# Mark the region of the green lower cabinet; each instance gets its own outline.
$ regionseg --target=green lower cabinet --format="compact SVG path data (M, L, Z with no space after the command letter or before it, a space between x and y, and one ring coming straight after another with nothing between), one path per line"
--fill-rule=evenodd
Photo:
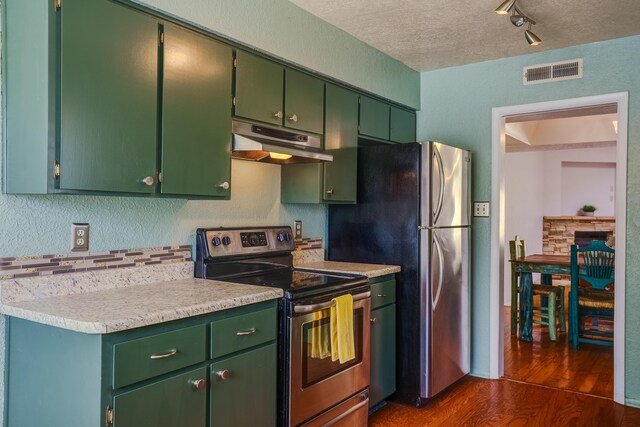
M257 425L267 427L276 425L276 396L277 350L275 344L270 344L263 347L245 352L213 363L210 370L210 395L211 427L252 427Z
M164 380L118 395L114 399L114 427L206 427L206 413L207 399L206 386L196 387L199 380L206 383L207 371L204 367L183 374L174 376Z
M379 403L384 399L395 392L396 384L396 304L391 304L371 311L370 350L370 383L369 390L370 394L369 405L371 407Z

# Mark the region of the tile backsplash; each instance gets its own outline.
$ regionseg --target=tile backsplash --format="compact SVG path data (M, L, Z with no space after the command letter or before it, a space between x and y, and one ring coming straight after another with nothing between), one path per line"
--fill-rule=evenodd
M155 248L114 250L106 252L81 252L51 255L0 258L0 280L18 278L42 276L58 274L141 266L191 261L191 245L182 245L180 246L168 246Z

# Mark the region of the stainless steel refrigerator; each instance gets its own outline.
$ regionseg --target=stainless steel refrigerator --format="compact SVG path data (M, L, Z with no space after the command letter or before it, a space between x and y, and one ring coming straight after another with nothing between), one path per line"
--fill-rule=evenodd
M468 151L435 142L360 147L358 155L358 182L357 205L330 205L328 217L328 256L329 260L401 265L402 269L397 278L396 361L396 392L391 399L419 406L467 374L470 367L470 292L469 283L470 209L470 155Z

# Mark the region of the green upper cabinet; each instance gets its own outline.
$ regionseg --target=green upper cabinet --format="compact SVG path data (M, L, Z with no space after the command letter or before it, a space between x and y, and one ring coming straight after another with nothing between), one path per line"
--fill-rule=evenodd
M60 189L140 193L155 193L157 138L158 46L158 20L131 8L109 1L65 0L61 13L60 154L60 178L59 185Z
M284 66L271 61L242 51L237 51L236 56L235 85L235 115L241 117L271 124L282 125L284 116L283 102L284 80Z
M403 143L416 142L416 113L391 106L390 114L390 140L394 142Z
M390 106L382 102L365 96L361 96L360 101L360 108L359 131L361 135L372 137L384 140L389 140L390 114Z
M324 186L323 197L325 201L342 202L356 202L357 190L357 163L358 125L358 93L327 83L326 88L325 123L325 150L334 156L333 162L324 163Z
M291 69L286 69L285 92L285 106L284 125L291 128L319 134L323 134L324 82L316 78Z
M325 151L334 156L333 162L283 165L281 172L281 202L286 203L356 203L357 191L357 156L358 134L358 94L347 89L331 84L326 84L324 118Z
M161 189L163 193L182 195L211 196L229 198L230 190L232 82L233 56L231 47L172 24L164 24L164 46L161 165L162 178Z

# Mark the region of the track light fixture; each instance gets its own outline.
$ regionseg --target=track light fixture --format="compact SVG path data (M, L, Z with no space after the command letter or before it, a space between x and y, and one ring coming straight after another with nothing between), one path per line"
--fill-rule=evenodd
M523 13L518 7L515 0L504 0L495 10L495 12L500 15L506 15L511 12L510 20L513 25L517 27L521 27L528 23L528 28L525 32L525 38L530 46L536 46L542 44L542 40L531 31L532 26L536 24L536 22Z

